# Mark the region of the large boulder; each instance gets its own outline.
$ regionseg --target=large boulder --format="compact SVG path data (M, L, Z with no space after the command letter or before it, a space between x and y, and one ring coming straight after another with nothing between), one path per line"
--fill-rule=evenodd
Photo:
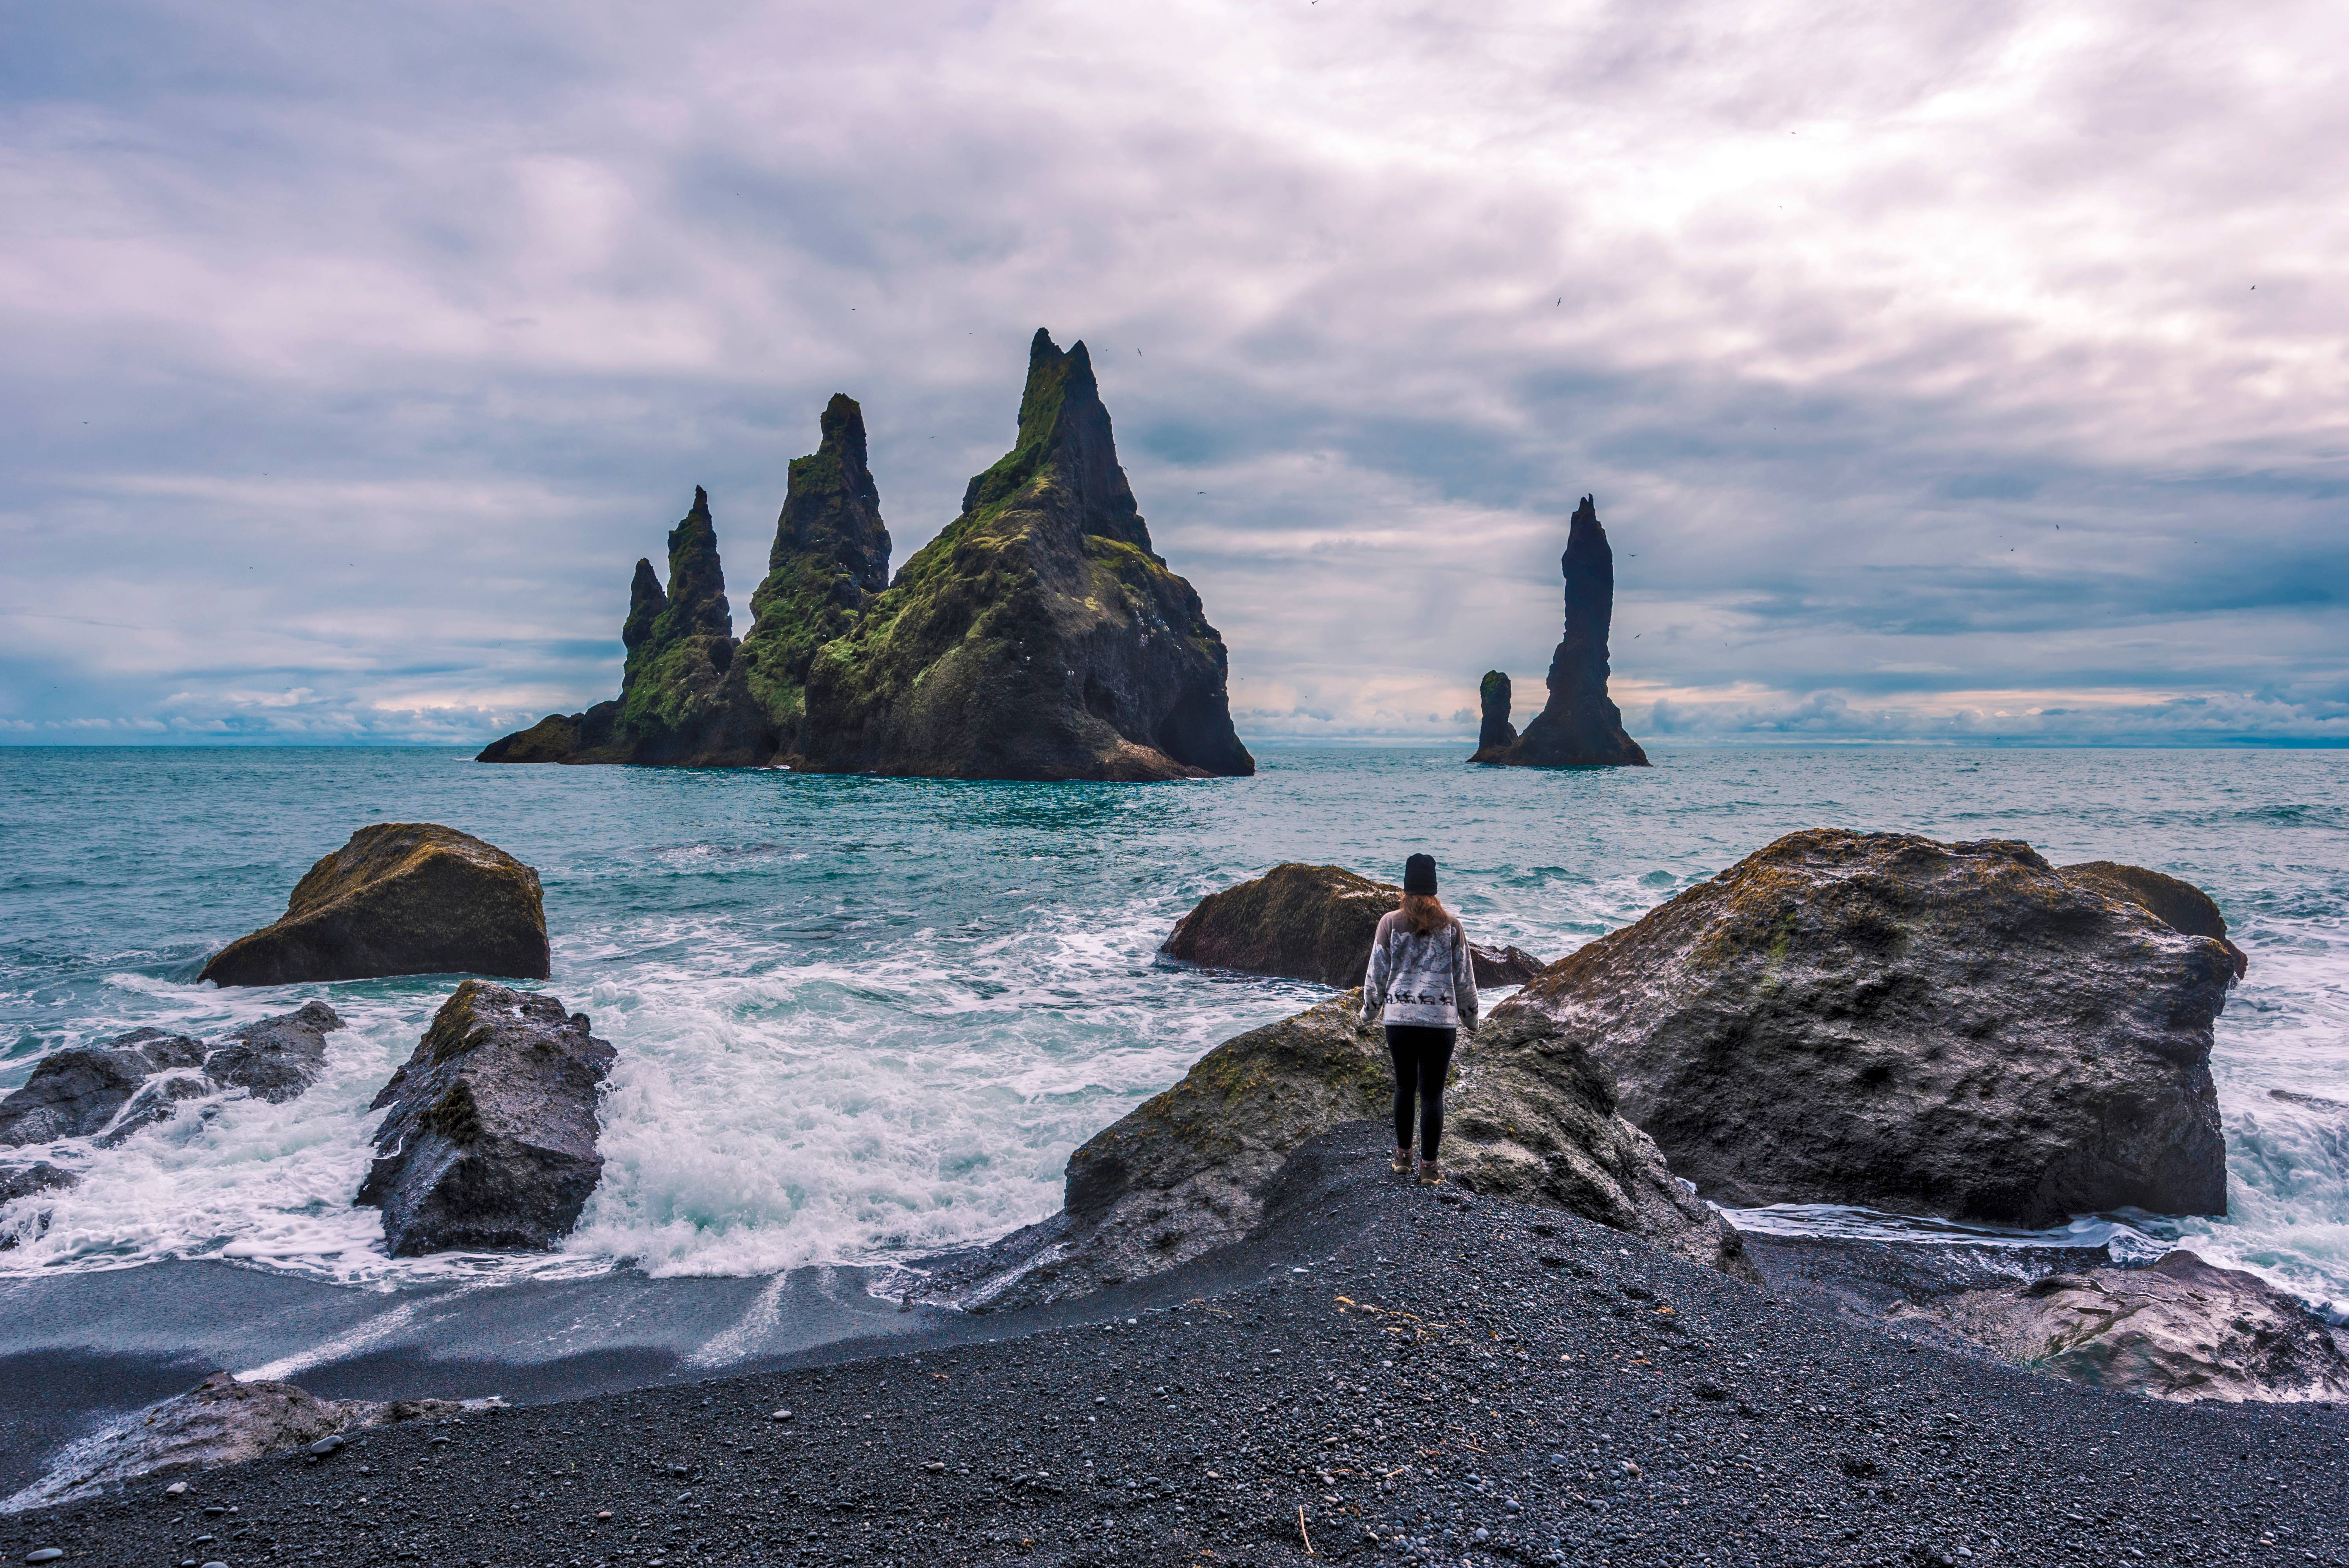
M1478 750L1470 760L1485 765L1546 767L1648 766L1644 751L1622 727L1619 710L1609 695L1609 644L1614 582L1613 555L1591 497L1584 496L1570 520L1568 544L1561 559L1565 601L1565 629L1547 672L1546 706L1519 735L1509 722L1511 694L1506 677L1487 674L1480 688L1483 708Z
M2248 956L2229 939L2228 923L2213 900L2199 888L2181 879L2142 867L2110 861L2090 861L2058 867L2059 873L2075 884L2146 909L2178 932L2217 939L2229 954L2238 981L2247 974Z
M1994 841L1946 844L1907 834L1814 830L1791 834L1554 965L1494 1016L1537 1015L1559 1040L1586 1047L1619 1082L1621 1113L1653 1137L1674 1169L1713 1201L1741 1207L1791 1202L1855 1203L2040 1227L2075 1213L2135 1206L2168 1214L2225 1212L2225 1153L2209 1057L2233 965L2219 941L2180 934L2143 909L2069 882L2023 842Z
M1389 1117L1392 1072L1380 1029L1361 1020L1358 990L1226 1042L1199 1060L1185 1077L1078 1148L1067 1164L1064 1211L931 1281L932 1295L995 1308L1062 1299L1165 1270L1244 1237L1264 1218L1266 1200L1288 1156L1308 1141L1345 1123ZM1531 1057L1506 1037L1488 1054L1482 1038L1466 1051L1442 1159L1462 1186L1567 1209L1637 1233L1695 1260L1751 1278L1735 1233L1672 1179L1650 1140L1611 1113L1611 1088L1587 1058L1570 1051Z
M1178 922L1159 951L1164 959L1177 964L1299 979L1345 989L1362 984L1379 920L1400 905L1402 888L1335 866L1285 862L1251 880L1209 895ZM1491 947L1471 943L1476 982L1480 987L1526 984L1544 970L1543 961L1513 946Z
M484 841L438 824L394 822L361 828L341 849L317 861L297 884L279 922L232 942L210 961L200 977L223 985L263 985L407 975L469 972L540 979L551 972L541 883L534 870Z
M2349 1333L2328 1325L2295 1298L2247 1272L2215 1266L2182 1249L2143 1269L2107 1268L2044 1276L2023 1287L1981 1290L1897 1315L1935 1320L2013 1362L2085 1384L2184 1401L2333 1401L2349 1399Z
M567 1015L557 997L468 979L440 1007L412 1056L378 1093L371 1109L389 1109L374 1139L378 1152L355 1202L382 1208L387 1245L395 1257L450 1250L544 1249L569 1233L601 1176L595 1096L616 1057L610 1045L592 1036L586 1014Z
M9 1501L22 1508L82 1498L138 1478L206 1470L318 1444L331 1449L347 1432L399 1421L446 1419L467 1408L460 1400L416 1399L388 1402L320 1398L292 1384L267 1380L241 1381L228 1372L215 1372L190 1391L138 1412L69 1447L57 1469Z
M98 1135L134 1098L150 1077L173 1069L201 1066L205 1049L197 1040L150 1027L134 1030L100 1046L57 1050L39 1060L26 1083L0 1101L0 1145L20 1146Z

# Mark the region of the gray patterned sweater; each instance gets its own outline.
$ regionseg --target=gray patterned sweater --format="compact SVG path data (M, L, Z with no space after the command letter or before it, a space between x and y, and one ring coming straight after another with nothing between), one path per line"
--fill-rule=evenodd
M1475 1029L1478 1016L1478 999L1468 938L1456 920L1445 930L1424 935L1414 934L1395 910L1379 923L1363 986L1362 1017L1393 1025Z

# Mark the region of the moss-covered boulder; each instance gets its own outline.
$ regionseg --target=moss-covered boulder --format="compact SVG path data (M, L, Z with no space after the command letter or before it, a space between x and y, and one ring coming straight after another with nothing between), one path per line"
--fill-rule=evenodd
M926 1294L972 1305L999 1307L1061 1299L1165 1270L1243 1237L1264 1218L1266 1201L1288 1157L1306 1142L1349 1121L1387 1121L1392 1075L1381 1031L1361 1019L1358 990L1223 1043L1198 1061L1185 1077L1081 1146L1068 1161L1064 1212L935 1275ZM1462 1051L1442 1160L1452 1179L1471 1189L1570 1210L1743 1277L1754 1277L1735 1233L1671 1176L1651 1141L1612 1113L1612 1084L1584 1057L1504 1038L1489 1052L1480 1040Z
M1159 951L1163 959L1173 964L1299 979L1342 988L1362 984L1379 921L1400 905L1402 889L1336 866L1285 861L1262 875L1208 896L1178 922ZM1479 987L1526 984L1542 971L1543 962L1514 946L1493 947L1471 943Z
M793 765L813 770L970 778L1135 781L1253 772L1228 716L1226 650L1194 590L1156 554L1115 452L1112 429L1082 343L1063 354L1040 329L1034 338L1014 449L968 486L960 515L908 562L889 588L870 601L852 631L818 649L808 672L806 717Z
M354 1202L382 1208L387 1247L395 1257L450 1250L544 1249L570 1232L601 1177L596 1095L616 1055L607 1043L593 1037L586 1014L566 1015L559 997L468 980L441 1006L413 1054L376 1097L372 1109L388 1110L374 1139L378 1152Z
M1622 1111L1708 1199L1729 1204L1848 1203L2035 1226L2129 1205L2164 1213L2220 1214L2227 1208L2225 1151L2209 1062L2213 1019L2224 1005L2233 965L2218 940L2181 934L2134 903L2106 897L2061 874L2026 844L2002 841L1943 843L1909 834L1812 830L1791 834L1563 960L1493 1014L1493 1025L1537 1027L1603 1064L1619 1083Z
M415 974L473 973L543 979L551 970L540 880L533 869L483 841L439 824L394 822L361 828L341 849L318 861L298 883L280 921L232 942L210 961L199 977L225 986L342 980Z

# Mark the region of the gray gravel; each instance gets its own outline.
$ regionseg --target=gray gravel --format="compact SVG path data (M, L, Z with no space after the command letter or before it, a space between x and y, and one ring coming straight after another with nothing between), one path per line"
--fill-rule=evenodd
M2339 1459L2349 1411L2172 1406L2071 1387L1890 1335L1676 1260L1575 1218L1404 1183L1386 1172L1381 1130L1362 1124L1307 1147L1257 1238L1156 1282L1103 1294L1072 1312L963 1319L925 1342L833 1346L788 1370L474 1415L459 1423L362 1432L333 1455L291 1454L195 1477L178 1498L157 1478L117 1497L0 1520L0 1561L52 1544L93 1563L628 1565L708 1563L1299 1563L1316 1558L1484 1563L2349 1563L2349 1491Z

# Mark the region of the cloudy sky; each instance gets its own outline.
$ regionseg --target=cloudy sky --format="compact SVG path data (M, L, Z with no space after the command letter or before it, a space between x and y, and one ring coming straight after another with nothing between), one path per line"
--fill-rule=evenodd
M1634 733L1649 739L2349 740L2349 6L2156 3L1269 0L883 5L76 3L0 11L1 739L475 740L614 692L630 567L708 485L741 631L792 458L835 389L861 398L898 560L950 520L965 481L1009 445L1030 333L1088 342L1157 547L1198 589L1231 649L1236 719L1253 739L1470 734L1477 676L1500 666L1534 699L1558 630L1565 515L1592 491L1617 547L1616 692Z

